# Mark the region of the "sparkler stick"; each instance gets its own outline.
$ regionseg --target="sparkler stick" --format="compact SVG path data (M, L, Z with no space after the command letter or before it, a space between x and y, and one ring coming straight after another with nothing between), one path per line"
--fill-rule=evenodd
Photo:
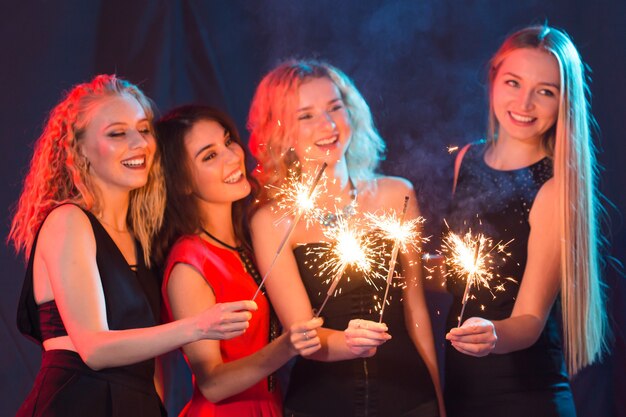
M279 245L276 251L273 259L268 269L264 275L255 293L252 298L253 302L255 300L274 266L279 256L294 230L297 224L305 210L304 208L299 208L295 214L293 221ZM321 166L311 185L307 195L307 200L309 200L313 194L317 185L319 182L323 173L327 167L327 163L325 161Z
M394 243L389 264L389 269L387 277L386 287L382 303L381 311L380 312L379 323L382 323L383 316L386 302L390 286L393 278L393 274L395 270L395 266L397 258L400 238L396 236L394 239ZM403 209L399 221L400 230L401 230L408 207L409 196L405 196Z
M334 292L346 269L349 263L344 263L336 274L327 292L327 295L319 309L316 312L314 317L317 318L319 317L323 309L330 297Z
M506 243L499 242L494 245L492 239L482 234L473 236L470 230L461 237L450 231L443 239L442 252L446 258L446 262L449 268L447 275L466 276L466 284L462 301L462 309L458 321L458 326L460 327L465 307L469 297L471 287L481 285L491 291L490 282L494 275L502 279L498 274L493 272L494 262L493 254L497 253L503 255L499 262L504 262L511 254L506 251L507 246L512 240ZM496 291L505 291L502 283L493 288ZM503 279L513 282L518 282L509 276Z
M461 326L462 319L469 295L470 289L474 280L473 276L476 271L468 271L468 277L466 281L466 284L462 301L462 308L458 320L458 324L457 328ZM474 270L477 268L478 259L481 245L481 241L477 240L475 244L474 263L473 261L474 266Z

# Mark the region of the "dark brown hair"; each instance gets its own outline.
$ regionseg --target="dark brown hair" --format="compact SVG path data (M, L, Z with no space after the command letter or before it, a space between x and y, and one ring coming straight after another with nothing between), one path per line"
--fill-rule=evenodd
M167 201L163 224L154 247L154 258L158 265L162 265L169 250L178 238L184 235L196 234L202 228L202 218L200 209L193 195L188 192L193 180L184 141L186 136L199 121L215 121L224 127L229 133L231 138L244 149L237 128L229 116L216 108L202 105L185 105L171 110L155 123L155 127L165 178ZM245 207L248 199L244 198L233 203L232 210L232 218L236 237L240 244L251 250ZM247 176L249 182L254 182L253 178ZM256 185L251 183L252 188Z

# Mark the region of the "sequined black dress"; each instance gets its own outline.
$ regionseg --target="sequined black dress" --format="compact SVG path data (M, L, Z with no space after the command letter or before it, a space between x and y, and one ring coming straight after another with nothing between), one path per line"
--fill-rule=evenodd
M484 141L470 146L462 161L448 219L451 230L457 233L464 233L470 229L475 233L481 232L498 242L509 242L507 252L511 253L510 258L496 257L495 274L490 283L491 289L473 286L464 313L463 318L477 316L492 320L501 320L510 317L521 282L527 258L527 247L530 230L529 213L539 189L552 175L552 161L547 157L525 168L507 171L493 170L484 161ZM448 417L471 416L490 417L502 416L563 417L576 416L562 352L559 319L559 307L556 303L537 342L529 348L507 354L493 354L478 358L459 353L450 344L446 345L445 390ZM466 282L458 277L449 277L447 287L454 297L446 328L456 327Z
M390 288L391 303L385 309L384 320L393 338L380 347L374 357L334 362L320 362L299 357L294 366L285 401L285 416L343 417L348 416L392 417L399 416L438 416L435 391L428 370L407 333L401 299L401 288ZM364 280L361 274L348 268L340 284L341 293L328 301L323 311L324 327L343 331L351 319L357 318L378 321L379 313L374 310L374 296L382 297L384 289L380 280L377 289ZM312 305L317 308L323 303L329 283L317 276L321 263L312 252L324 246L324 243L311 243L297 247L294 251L301 275Z

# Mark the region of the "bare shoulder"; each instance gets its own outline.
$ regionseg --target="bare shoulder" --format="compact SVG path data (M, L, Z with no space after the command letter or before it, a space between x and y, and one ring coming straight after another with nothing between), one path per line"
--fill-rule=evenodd
M77 257L79 253L88 253L95 252L95 239L89 218L80 208L72 204L66 204L55 208L50 213L42 225L37 246L37 252L44 254L45 259L49 255L55 258L58 256L64 256L70 253Z
M550 218L555 214L556 207L558 207L558 190L554 178L551 178L543 184L537 193L530 212L529 219L531 226L534 222L541 221L541 219Z
M376 183L377 191L383 196L387 196L391 197L399 195L405 195L414 193L414 188L411 182L406 179L401 177L387 176L381 176L376 179Z
M261 230L265 229L270 225L274 224L277 217L276 211L272 203L268 203L263 205L255 211L250 220L250 225L252 230Z
M91 231L91 225L89 219L82 209L72 204L64 204L53 209L49 214L42 225L41 235L51 234L57 239L62 238L70 232Z

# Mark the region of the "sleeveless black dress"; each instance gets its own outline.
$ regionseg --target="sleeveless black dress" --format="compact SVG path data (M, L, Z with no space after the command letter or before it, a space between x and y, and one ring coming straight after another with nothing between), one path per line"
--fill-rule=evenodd
M391 303L385 307L384 320L393 338L381 346L373 357L333 362L321 362L298 357L293 368L285 400L285 416L328 417L362 416L379 417L411 416L430 417L438 416L436 395L429 372L409 336L406 329L402 304L402 290L398 287L390 289ZM377 283L378 289L364 281L360 273L348 268L339 286L341 292L335 297L331 297L322 312L324 327L343 331L351 319L366 319L378 322L379 314L374 308L375 296L380 300L384 293L383 279ZM294 252L302 279L313 307L320 308L330 284L316 275L324 258L320 259L311 252L327 243L310 243L295 248Z
M17 416L81 416L150 417L167 415L155 390L153 379L154 371L154 359L130 365L94 371L85 364L77 353L66 350L43 351L41 368L35 380L33 388L18 412ZM133 271L114 242L96 218L90 212L85 211L91 223L97 247L96 259L105 298L108 325L111 330L120 330L153 326L157 324L160 311L160 286L153 274L146 268L140 246L136 244L137 270ZM40 323L40 312L35 302L33 291L33 262L37 239L35 239L31 253L18 307L17 323L20 331L39 344L50 335L67 334L63 328L49 329L50 325L59 328L60 316L48 322ZM53 311L52 315L59 315L54 304L47 312Z
M491 290L473 286L463 315L464 319L475 316L495 321L510 317L522 279L527 259L527 247L530 230L529 213L539 189L552 175L552 162L548 157L525 168L507 171L493 170L484 161L485 141L469 146L462 161L448 219L449 227L456 233L465 233L470 227L473 233L484 233L495 241L510 242L507 250L512 255L507 259L495 259L495 273L490 283ZM502 416L563 417L576 415L563 357L561 341L559 302L551 309L546 325L537 342L529 348L506 354L493 354L480 358L462 354L446 342L445 394L448 417L471 416L490 417ZM447 329L456 328L466 281L460 277L448 277L447 287L453 296L453 303L447 319ZM493 290L500 285L501 290Z

